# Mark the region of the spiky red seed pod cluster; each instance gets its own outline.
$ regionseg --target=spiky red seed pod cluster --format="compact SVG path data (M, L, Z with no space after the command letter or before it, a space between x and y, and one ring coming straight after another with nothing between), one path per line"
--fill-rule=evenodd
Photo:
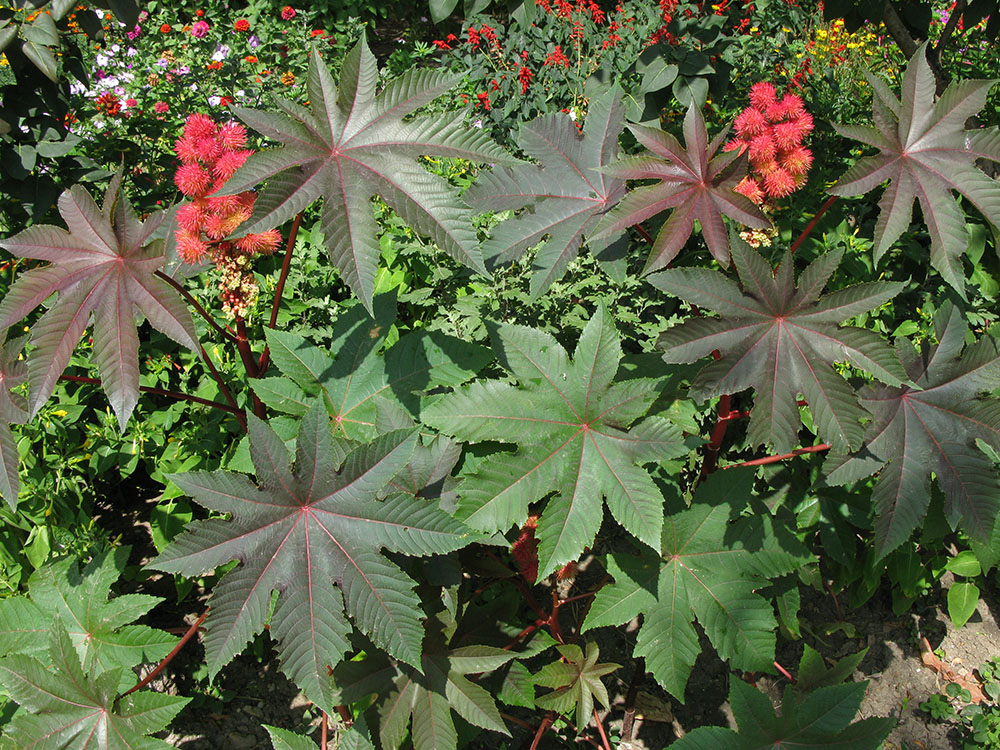
M522 529L521 533L512 546L512 556L518 569L526 580L530 583L534 583L537 579L539 561L538 560L538 541L535 536L538 520L538 516L529 516Z
M276 229L232 239L239 226L251 217L256 194L250 191L228 196L213 196L253 152L245 148L247 138L244 126L232 122L219 125L204 113L188 116L182 136L175 144L175 152L182 162L174 174L175 186L192 201L180 207L177 212L178 227L176 234L178 253L183 261L196 264L208 256L214 261L220 274L220 284L224 310L230 317L243 316L256 299L257 290L250 263L252 256L273 254L280 243L280 235Z
M758 204L785 197L802 186L812 162L812 154L803 144L806 137L813 129L813 119L805 109L800 96L786 92L780 100L773 86L765 82L758 82L750 90L750 104L734 121L735 138L726 145L727 150L739 149L748 153L751 173L737 185L736 190Z

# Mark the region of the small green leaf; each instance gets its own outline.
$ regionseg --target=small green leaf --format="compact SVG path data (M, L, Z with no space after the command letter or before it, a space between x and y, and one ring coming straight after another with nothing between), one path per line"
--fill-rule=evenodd
M963 550L953 557L949 558L945 565L945 568L955 574L966 577L975 577L980 575L982 571L981 565L974 552L967 550Z
M949 588L947 598L949 616L956 628L963 627L975 611L979 600L980 591L975 584L966 582L956 582Z

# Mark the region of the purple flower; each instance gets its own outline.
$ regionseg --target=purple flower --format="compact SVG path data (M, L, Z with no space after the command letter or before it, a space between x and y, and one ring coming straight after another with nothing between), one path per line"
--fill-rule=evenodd
M259 38L255 35L251 35L248 40L248 43L251 49L255 49L259 46L260 42Z
M129 40L135 40L141 33L141 29L139 25L136 25L133 30L126 32L126 35Z
M205 37L208 33L210 26L205 20L198 20L193 25L191 32L192 36L200 39Z
M190 73L190 68L187 66L182 66L172 72L182 76Z

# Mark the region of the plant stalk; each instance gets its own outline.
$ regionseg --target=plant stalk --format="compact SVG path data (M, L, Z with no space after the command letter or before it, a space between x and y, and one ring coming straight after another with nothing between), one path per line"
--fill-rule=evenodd
M285 284L289 273L293 251L303 216L301 210L295 217L289 231L283 263L275 291L268 327L272 329L275 328ZM258 363L258 369L261 374L265 373L269 364L269 348L266 344Z
M121 698L141 689L147 685L161 673L176 655L198 630L209 612L207 608L174 647L159 664L156 668L134 686L119 697Z
M155 275L169 284L182 295L182 296L222 337L232 343L236 343L236 338L231 332L220 326L201 304L192 296L184 286L168 275L157 269Z

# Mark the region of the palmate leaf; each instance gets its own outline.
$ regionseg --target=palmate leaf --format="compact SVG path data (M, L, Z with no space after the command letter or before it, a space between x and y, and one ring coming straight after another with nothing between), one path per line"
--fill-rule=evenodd
M920 388L867 386L861 391L862 404L875 416L866 429L863 448L853 455L830 454L824 467L830 484L842 484L881 471L872 496L876 509L876 545L883 556L903 542L920 523L928 510L932 472L945 496L945 514L953 529L959 525L973 538L988 544L1000 510L1000 483L995 465L976 445L977 439L1000 450L1000 399L983 394L1000 385L1000 354L996 341L987 337L966 346L969 330L958 309L946 302L933 319L938 343L918 353L905 338L896 342L908 378Z
M659 394L657 379L637 379L614 383L622 348L609 313L599 307L579 339L573 360L550 334L519 326L499 326L494 343L504 366L521 382L519 386L497 381L480 381L434 401L422 411L423 422L466 441L498 440L520 445L517 453L493 453L461 486L456 516L478 530L490 531L506 530L528 518L528 505L555 491L542 513L535 535L539 538L539 578L544 577L564 563L577 558L593 540L602 520L604 498L614 518L638 539L655 548L658 544L663 517L663 496L641 465L678 456L686 452L680 430L661 417L650 417L627 429L631 423L646 413Z
M602 169L605 174L624 179L656 179L659 183L634 189L604 217L594 231L595 235L613 233L646 220L668 209L673 211L662 227L653 245L643 273L648 273L667 266L681 250L693 231L695 219L699 222L707 246L720 265L728 267L730 254L729 237L722 216L728 216L746 226L763 229L770 226L770 222L757 206L744 196L733 191L745 173L746 157L735 150L716 155L728 131L723 131L709 144L705 122L699 108L692 102L684 119L683 131L686 144L683 148L675 137L658 129L637 125L628 125L633 134L650 152L621 160Z
M789 747L798 750L878 750L897 722L891 718L868 718L852 724L863 699L867 683L859 682L820 688L804 698L800 697L793 686L786 686L781 706L782 712L778 717L769 698L739 679L732 678L729 700L739 732L721 727L698 727L670 746L668 750L782 750Z
M646 552L640 557L623 554L608 555L607 566L616 582L598 591L584 624L584 630L602 626L617 626L642 613L644 617L633 653L646 658L647 667L662 687L683 702L685 685L700 649L693 621L697 618L717 652L736 669L773 672L776 622L771 605L756 592L766 581L791 572L812 559L803 545L766 512L738 519L751 496L754 471L735 469L711 475L698 489L688 510L679 499L669 502L659 553Z
M197 350L197 337L189 310L174 290L153 274L165 262L161 244L150 239L165 215L160 211L141 223L120 188L120 178L112 181L101 210L83 187L75 186L61 194L57 206L70 231L47 225L36 225L0 242L0 246L17 256L50 261L48 265L23 273L0 303L0 330L9 327L57 292L59 297L32 328L32 343L35 347L28 358L29 410L33 417L52 393L93 313L93 358L99 369L103 387L122 429L127 422L139 395L138 340L134 308L138 308L154 327L184 346Z
M249 234L277 226L322 197L324 204L321 225L331 260L363 304L371 310L379 254L378 231L369 200L377 194L416 230L430 236L441 248L468 267L487 275L468 213L446 181L427 172L416 159L426 155L464 158L475 162L517 163L480 130L470 129L451 113L404 119L460 82L461 76L414 66L376 95L378 72L375 59L363 38L347 55L341 67L338 87L315 49L310 57L307 85L309 109L279 100L283 114L235 107L233 113L260 134L284 144L252 155L219 194L237 194L267 181L245 230Z
M349 645L347 616L379 646L409 664L418 664L423 631L413 582L380 552L384 550L412 555L443 553L463 547L478 538L427 500L399 495L380 501L376 495L407 464L417 436L413 430L388 433L348 454L338 471L330 419L318 401L304 415L297 441L294 471L283 441L262 420L250 418L250 449L259 485L244 475L227 472L195 472L169 477L205 508L230 514L230 518L195 522L149 565L156 569L193 576L236 559L242 564L224 576L212 593L205 644L212 677L266 624L273 589L279 593L270 622L270 634L278 640L283 669L312 700L330 710L328 668L337 663Z
M466 677L471 674L488 673L504 665L516 656L512 651L482 645L448 649L432 637L422 653L420 671L400 665L394 678L392 690L378 707L380 740L384 750L397 750L405 738L408 725L414 750L454 750L457 745L457 733L451 713L455 712L472 725L509 735L490 692Z
M96 555L81 573L74 559L63 559L48 563L33 573L28 583L28 597L18 596L0 600L0 654L16 653L42 655L48 647L50 632L57 622L67 632L87 674L94 676L119 667L129 670L138 664L154 662L167 655L177 641L177 637L146 626L131 624L162 600L158 597L136 594L117 596L108 601L110 589L124 571L129 552L129 547L119 547L111 551ZM134 674L126 670L124 679L134 682Z
M598 663L599 649L596 642L589 641L585 652L576 644L560 645L556 647L564 659L546 665L532 678L538 686L553 688L551 692L536 697L535 702L541 708L550 709L564 714L575 708L577 730L581 731L590 723L595 699L603 706L610 707L609 696L601 678L621 667L616 663Z
M884 81L869 74L874 96L873 126L835 125L840 134L879 149L879 154L859 159L829 192L848 197L865 193L890 180L881 198L875 232L875 258L877 262L909 226L914 200L918 198L931 240L931 264L964 299L965 278L961 258L969 244L964 213L951 192L956 190L995 225L1000 225L1000 185L977 168L976 159L1000 160L1000 135L996 127L966 132L964 123L983 108L994 80L956 80L935 100L935 79L926 58L926 43L916 50L903 75L901 99L897 99Z
M19 357L28 337L24 336L14 339L10 339L0 343L0 497L4 498L12 510L16 508L20 486L19 475L20 458L14 436L9 427L10 423L23 424L28 420L28 405L24 396L13 390L27 379L27 366Z
M624 121L621 90L616 86L590 102L582 136L569 116L550 113L520 127L517 140L519 147L539 163L485 173L462 197L475 209L496 211L527 208L513 218L499 224L482 248L487 264L499 265L513 261L528 248L544 242L534 259L530 290L533 299L538 297L563 274L569 262L575 258L584 239L596 226L601 217L625 195L625 181L596 171L618 157L618 140ZM615 241L614 237L605 235L589 243L591 251L597 257Z
M298 415L304 413L312 397L321 395L335 421L337 436L357 440L368 440L376 435L380 398L405 406L415 415L419 405L419 393L438 386L456 386L466 381L491 360L491 354L487 348L449 336L439 331L419 331L406 334L385 353L380 352L395 320L395 298L388 294L374 298L372 319L360 305L343 314L336 322L329 350L333 357L296 333L265 329L271 358L287 378L266 378L252 386L264 403L277 410Z
M796 447L800 418L796 397L800 392L808 403L820 438L840 449L858 448L864 434L859 420L866 415L850 385L831 366L836 362L847 362L892 385L907 379L891 347L872 331L837 324L882 304L902 290L902 283L879 282L863 283L820 296L844 254L840 249L817 258L793 281L793 257L786 252L775 274L763 257L734 235L733 258L743 289L719 272L695 268L671 269L650 277L650 283L676 297L721 314L720 319L693 318L664 332L658 343L668 363L692 362L718 351L721 357L701 370L692 383L689 395L701 400L754 387L755 399L747 434L753 445L765 444L784 454Z
M77 653L59 620L55 620L48 643L49 654L45 664L32 657L19 654L0 659L0 684L20 706L12 721L5 726L0 748L10 750L59 748L67 750L166 750L169 746L165 741L145 736L164 728L189 699L142 691L121 698L117 698L125 670L118 668L91 677L83 673Z

